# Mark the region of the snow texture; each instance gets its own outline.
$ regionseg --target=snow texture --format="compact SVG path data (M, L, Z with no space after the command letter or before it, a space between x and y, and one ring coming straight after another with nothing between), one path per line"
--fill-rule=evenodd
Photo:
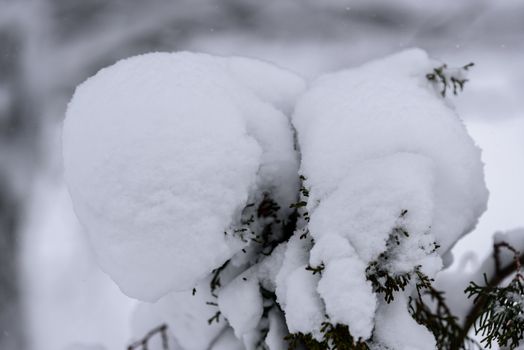
M433 181L431 163L424 157L409 153L399 153L381 158L364 161L349 170L346 176L341 182L337 190L323 200L311 216L309 227L312 235L316 239L324 235L334 235L345 237L355 249L360 257L366 262L374 261L386 248L386 243L390 235L392 228L398 224L400 215L403 209L410 208L403 223L407 232L419 232L424 233L430 230L432 208L432 187Z
M440 98L424 75L435 65L422 50L409 50L353 69L327 75L314 81L298 102L293 117L301 153L301 174L305 176L305 185L309 192L307 207L310 218L307 230L316 242L309 258L310 266L325 266L317 286L329 319L348 325L354 336L368 339L371 335L375 316L376 298L366 277L366 268L370 263L379 261L383 253L389 255L380 267L393 275L413 272L417 265L427 276L434 277L442 267L442 260L435 250L438 244L442 253L447 252L460 237L473 228L486 206L487 195L479 149L474 145L457 115ZM315 305L313 291L315 287L298 278L303 273L296 272L288 276L286 302L309 295L308 305ZM286 307L286 318L291 331L313 332L315 326L308 315L300 320L292 316ZM301 283L300 292L293 292L291 275L294 283Z
M291 333L311 333L317 339L321 339L320 330L322 322L325 321L325 316L324 307L320 298L315 288L318 283L319 278L306 270L306 265L302 265L291 273L287 279L287 284L286 305L284 309L288 328Z
M224 316L233 329L237 338L239 338L251 331L255 330L259 322L263 312L263 304L259 289L259 282L257 278L245 274L241 274L220 291L218 298L218 306Z
M287 327L285 321L282 317L282 315L274 310L270 310L268 318L269 318L269 331L267 335L265 340L266 344L270 350L277 350L286 349L288 346L288 344L284 338L288 333Z
M374 292L368 276L370 266L377 266L394 276L419 270L431 278L441 270L443 257L460 237L471 230L486 207L487 194L479 152L456 114L424 75L440 64L429 59L422 50L410 50L352 69L317 78L303 94L305 83L292 73L262 62L244 58L227 58L188 53L143 55L116 63L79 86L69 107L64 128L64 153L66 176L78 216L88 231L101 265L128 295L147 301L159 300L150 306L151 313L168 324L177 345L186 350L254 348L264 328L266 345L272 350L286 348L282 338L288 332L309 334L322 341L322 322L347 325L354 338L371 341L380 349L435 349L434 337L410 317L406 300L414 285L396 294L390 305ZM269 197L281 208L273 218L256 218L249 228L256 231L288 219L299 192L298 174L305 176L301 200L306 201L293 236L264 257L256 244L242 236L246 217ZM263 313L271 301L262 296L261 288L274 293L281 312ZM220 266L220 288L210 292L211 273ZM209 325L207 321L219 310L221 316ZM291 121L287 116L295 107ZM294 135L300 150L295 150Z
M374 337L374 341L392 350L436 350L436 342L433 336L425 326L418 324L411 316L408 311L407 301L407 297L400 293L391 304L382 303L378 309L375 321Z
M344 324L349 326L350 333L356 338L369 339L373 328L374 314L376 307L376 297L372 292L372 288L370 282L366 281L365 274L363 273L365 266L358 258L346 258L338 259L331 262L327 265L322 273L322 277L318 285L318 292L324 301L327 314L330 316L330 321L334 324Z
M293 147L293 136L289 121L283 112L291 107L291 101L304 87L302 80L292 73L259 61L242 58L226 58L190 53L155 53L129 58L104 69L78 87L69 105L63 131L64 163L66 178L78 217L87 230L101 266L127 295L151 302L170 292L191 289L200 280L242 248L245 243L223 233L237 225L242 210L249 200L258 201L265 192L270 192L277 203L293 203L298 185L296 156Z
M300 239L296 234L287 243L283 261L279 271L276 277L276 288L275 293L277 297L277 301L284 312L288 329L292 333L300 332L305 333L310 333L319 340L321 340L320 327L325 315L323 304L316 290L316 286L318 282L318 277L306 270L308 263L308 252L311 247L307 240Z
M412 155L420 161L412 161L425 169L411 174L412 169L402 169L405 164L391 162L378 171L387 172L403 172L405 188L414 179L433 184L425 191L432 191L431 201L418 204L392 202L388 191L382 193L384 204L378 208L390 218L399 213L399 209L430 211L431 231L440 244L442 252L446 252L462 235L471 230L486 207L487 191L484 183L483 166L480 160L480 151L474 144L458 116L437 95L425 77L426 73L439 64L429 59L424 51L413 49L349 70L327 75L316 80L298 103L293 118L293 123L296 128L302 156L301 171L307 178L307 184L311 189L309 207L311 209L345 186L352 186L351 192L357 192L362 182L347 183L348 174L358 172L364 162L373 160L379 163L386 157L398 154ZM363 206L362 211L352 216L351 225L375 224L366 217L369 209ZM360 175L365 182L367 177L381 176L370 171ZM346 205L362 206L358 201L348 199ZM411 208L401 208L406 204L411 204Z

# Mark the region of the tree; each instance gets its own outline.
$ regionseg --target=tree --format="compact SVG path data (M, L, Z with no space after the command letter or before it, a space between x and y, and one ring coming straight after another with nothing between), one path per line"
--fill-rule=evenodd
M146 348L157 333L160 348L169 348L169 337L182 349L436 349L461 349L479 346L467 333L473 324L488 346L494 342L515 349L522 338L523 299L518 233L496 243L496 269L482 285L472 282L465 292L476 301L463 326L446 303L447 295L432 285L439 272L450 263L450 247L473 228L486 207L487 197L479 151L454 112L444 100L450 88L456 94L466 83L465 73L472 64L453 70L438 64L420 50L409 50L362 66L322 77L307 86L301 78L290 72L256 60L188 53L143 55L124 60L102 71L79 86L69 106L64 127L64 159L66 175L77 215L87 230L102 267L128 295L154 304L144 304L137 315L156 314L155 321L167 322L130 346ZM510 260L501 255L501 248L512 252ZM508 286L499 286L505 277L512 278Z

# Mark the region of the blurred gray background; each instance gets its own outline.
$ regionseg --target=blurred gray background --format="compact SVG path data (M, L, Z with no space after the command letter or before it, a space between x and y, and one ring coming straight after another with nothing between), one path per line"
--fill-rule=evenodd
M100 69L124 57L152 51L192 50L225 55L243 55L271 61L312 78L321 73L354 66L373 58L414 46L426 49L430 55L452 65L462 65L472 61L476 64L465 92L453 101L475 140L484 150L488 186L491 192L488 212L483 216L477 229L456 247L457 262L464 255L473 264L490 250L490 237L494 231L524 225L524 2L519 0L496 1L338 0L178 0L0 0L0 349L61 350L72 344L103 344L109 349L123 349L129 339L130 317L134 306L97 267L72 211L70 201L62 179L60 129L66 106L75 86ZM477 251L472 259L469 250Z

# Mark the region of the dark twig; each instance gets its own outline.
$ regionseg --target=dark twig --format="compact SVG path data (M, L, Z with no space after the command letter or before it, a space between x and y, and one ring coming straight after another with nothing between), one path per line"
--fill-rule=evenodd
M143 338L136 341L131 344L127 347L127 350L132 350L137 349L148 350L148 344L151 338L155 336L156 334L160 334L162 342L162 350L169 350L168 341L167 330L168 326L165 324L163 324L149 331Z
M517 278L524 279L521 272L521 268L522 264L520 260L522 260L522 256L520 252L506 242L499 242L494 244L494 257L496 269L496 273L499 274L501 270L500 252L503 247L511 251L514 255L513 260L516 272L517 272Z

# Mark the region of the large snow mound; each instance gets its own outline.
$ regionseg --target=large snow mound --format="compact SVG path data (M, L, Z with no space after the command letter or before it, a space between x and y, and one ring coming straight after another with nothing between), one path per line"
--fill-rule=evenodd
M285 300L284 309L290 331L315 332L316 325L304 317L297 323L287 304L303 295L319 296L327 316L332 322L346 324L353 335L366 340L371 336L379 304L367 276L379 268L394 276L413 273L417 269L431 278L442 268L441 255L448 251L459 238L473 228L486 207L487 196L479 150L473 143L460 119L425 77L439 63L431 61L423 51L415 49L399 53L357 68L330 74L315 80L298 102L292 118L301 152L301 174L305 177L307 224L298 234L306 232L315 240L309 259L310 266L321 267L323 271L317 283L301 284L301 291L295 291L290 284L298 282L293 273L282 271L277 282L277 297ZM285 298L280 297L279 292L284 287L287 291Z
M265 192L271 192L275 201L285 208L296 199L298 163L293 144L293 133L286 115L295 98L304 88L304 82L294 74L266 63L244 58L227 58L191 53L153 53L126 59L100 71L77 88L68 108L63 130L63 146L65 174L77 215L87 230L101 266L129 296L149 301L155 300L171 291L187 290L242 248L244 242L223 233L238 224L242 210L249 201L259 201Z
M422 50L409 50L356 68L323 76L313 82L304 94L305 84L298 76L267 63L240 57L227 58L187 53L155 53L124 60L102 71L79 86L69 106L64 127L64 153L66 177L78 217L87 229L100 264L127 294L146 301L159 301L141 307L141 312L170 325L173 342L186 349L254 348L264 342L271 350L285 347L282 336L288 333L305 333L322 342L324 323L347 325L352 336L379 348L404 349L435 349L433 336L410 317L407 302L421 273L432 279L442 267L442 258L462 235L471 230L486 207L487 194L479 151L457 115L425 75L440 63L430 60ZM410 283L389 296L381 286L388 277L412 278ZM407 324L407 331L396 329Z
M427 171L412 173L410 168L405 170L406 186L413 179L432 177L432 201L431 230L441 247L440 251L445 252L455 243L457 239L474 228L479 217L486 210L487 194L479 149L474 144L456 113L438 95L424 76L440 63L430 60L422 50L412 49L369 63L357 68L326 75L316 80L297 104L292 123L296 127L302 156L301 171L307 178L307 184L311 189L309 209L314 207L337 190L348 176L368 160L378 159L400 153L408 153L425 158L431 165L433 174L426 175ZM392 164L382 172L402 172L402 163ZM352 225L364 225L365 215L356 215L355 220L345 220ZM390 191L382 191L383 202L387 203L396 192L390 187ZM360 181L348 184L354 193L359 191ZM398 216L399 205L389 206ZM416 206L402 209L417 210Z

